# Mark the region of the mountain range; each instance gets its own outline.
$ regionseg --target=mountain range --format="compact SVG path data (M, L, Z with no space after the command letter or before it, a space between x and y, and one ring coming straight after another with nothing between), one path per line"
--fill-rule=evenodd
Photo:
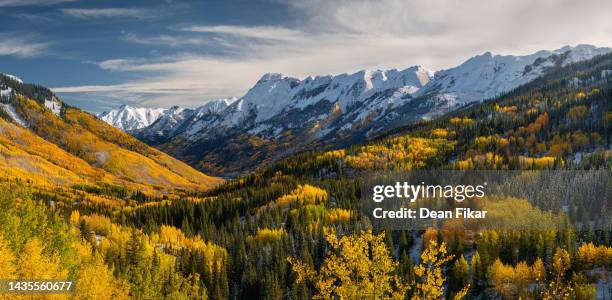
M489 52L471 58L456 67L435 72L418 65L401 70L365 70L350 74L311 76L302 80L273 73L263 75L243 97L209 101L204 105L195 109L175 107L167 109L133 108L126 106L99 116L106 122L129 132L141 140L173 155L206 172L217 175L233 176L295 152L313 148L345 146L365 141L390 130L422 120L431 119L469 104L497 96L532 81L556 68L611 52L611 48L600 48L589 45L579 45L574 47L568 46L552 51L545 50L522 56L494 55Z
M140 108L131 107L125 104L117 109L98 115L99 118L113 126L122 130L127 131L148 127L163 115L168 113L169 109L159 108L152 108L138 107Z

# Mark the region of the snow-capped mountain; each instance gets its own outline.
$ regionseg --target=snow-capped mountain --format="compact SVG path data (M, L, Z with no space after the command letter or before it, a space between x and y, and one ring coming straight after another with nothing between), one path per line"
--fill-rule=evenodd
M595 56L611 52L612 48L599 48L589 45L579 45L575 47L568 46L552 51L540 51L530 55L521 56L503 55L494 55L489 52L473 57L457 67L437 72L433 81L418 92L418 96L429 95L435 98L447 100L455 104L464 104L496 96L529 82L546 73L548 69L589 59Z
M174 126L187 117L198 116L219 113L237 99L234 97L225 99L211 100L204 105L194 109L187 109L176 106L167 109L161 108L132 107L124 104L118 108L99 114L98 117L102 120L115 127L127 131L132 131L148 127L157 122L155 126L156 130L168 134Z
M159 117L157 121L142 130L138 130L134 131L142 138L149 140L153 140L162 139L166 137L174 136L188 128L192 128L192 130L196 130L197 126L192 126L196 120L201 124L210 122L224 111L230 105L238 99L234 97L232 98L211 100L204 105L194 109L186 108L182 108L175 106L167 110Z
M165 114L167 110L162 108L145 108L141 107L137 108L126 105L123 105L117 109L112 110L108 112L104 112L98 116L102 120L117 128L127 131L143 128L149 126L164 114Z
M419 66L403 70L371 71L362 71L352 74L344 74L333 76L323 76L311 77L301 80L276 74L266 74L240 99L233 98L210 101L204 106L194 109L185 109L175 108L149 127L139 131L138 135L152 142L157 137L163 137L169 134L182 134L190 140L205 136L207 131L211 130L215 131L240 127L252 134L261 134L271 138L284 130L295 128L308 124L314 125L324 120L331 121L330 116L339 116L346 121L356 122L364 120L370 112L389 110L410 100L412 94L428 83L434 73Z
M598 48L587 44L573 47L568 46L554 51L541 51L525 56L495 55L488 52L469 59L457 67L435 72L416 66L401 70L366 70L350 74L308 77L302 80L273 73L263 75L243 97L212 101L197 109L183 109L176 107L165 111L153 125L132 132L146 142L157 146L207 171L219 174L231 171L241 171L249 167L250 161L255 160L259 163L280 157L309 146L342 145L360 142L389 130L421 120L435 117L473 102L479 101L499 95L531 81L557 67L589 59L597 55L612 52L611 48ZM237 163L237 168L214 169L210 161L228 161Z

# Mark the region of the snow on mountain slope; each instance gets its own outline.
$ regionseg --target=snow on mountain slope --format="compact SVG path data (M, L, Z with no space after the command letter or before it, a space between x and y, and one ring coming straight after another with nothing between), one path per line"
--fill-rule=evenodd
M437 99L443 99L458 104L464 104L489 98L502 94L530 81L544 74L547 69L557 66L561 66L589 59L595 56L611 52L612 48L599 48L589 45L579 45L575 47L568 46L552 51L539 51L533 54L523 56L501 55L494 55L489 52L473 57L457 67L437 72L433 81L417 93L419 96L430 95Z
M157 120L147 127L131 130L129 131L148 142L162 140L170 136L175 136L185 131L193 122L198 121L202 124L221 114L227 107L238 99L234 97L232 98L212 100L201 106L194 109L187 108L183 108L176 106L167 109L161 114ZM191 130L198 130L196 126Z
M240 99L224 102L210 101L218 107L214 112L204 112L206 105L193 111L174 112L163 122L152 128L139 131L148 137L178 134L188 140L194 140L232 128L242 128L244 132L261 135L266 138L276 138L281 132L303 126L319 126L316 134L320 137L361 125L365 122L377 122L381 120L393 125L398 118L414 121L417 113L423 118L431 118L462 105L492 97L508 91L539 77L552 67L565 65L610 52L611 48L597 48L587 44L573 47L568 46L552 51L541 51L525 56L495 55L489 52L469 59L457 67L436 72L417 66L401 70L365 70L350 74L308 77L302 80L273 73L266 74ZM412 103L415 98L426 99L418 103L422 109L403 107ZM340 114L333 122L329 119L333 111ZM388 129L386 125L377 127L374 131ZM329 122L324 126L320 123L325 120ZM298 112L303 114L296 118ZM166 122L171 129L166 128ZM407 112L414 115L407 116Z
M22 79L14 75L4 73L1 75L3 75L17 82L22 84L24 83Z
M49 109L55 114L59 116L61 113L62 106L60 102L58 100L54 99L52 100L45 100L44 102L44 106Z
M187 116L199 117L210 114L218 114L238 98L232 97L232 98L212 100L201 106L194 109L186 109L175 106L168 109L160 108L149 108L141 107L137 108L124 105L116 109L98 115L99 118L113 126L126 131L132 131L151 126L158 121L158 124L154 127L162 131L171 131L175 125L181 122Z
M424 119L431 119L469 103L497 96L538 78L554 68L589 59L597 55L612 52L611 48L597 48L588 44L572 47L568 46L554 51L540 51L524 56L496 55L489 52L473 57L456 67L435 72L416 66L401 70L365 70L350 74L319 76L310 76L301 80L276 73L264 74L243 97L229 101L216 100L196 109L185 109L175 108L150 126L132 132L140 139L150 144L155 145L195 165L207 164L206 159L219 159L231 152L246 151L246 158L264 161L262 158L277 157L302 149L307 145L331 145L357 143L389 130ZM205 171L214 170L204 166Z
M113 126L125 131L138 129L146 127L150 125L163 115L168 110L161 108L137 108L126 105L123 105L117 109L106 112L99 115L99 118Z
M18 124L24 127L28 127L27 123L26 122L16 111L14 107L10 104L0 103L0 108L4 109L11 118Z
M303 80L289 77L284 77L280 74L265 74L242 98L235 102L224 116L219 121L218 125L225 127L231 127L245 121L251 114L255 114L254 123L261 123L295 110L303 110L326 101L337 105L342 112L346 112L357 106L362 105L378 93L386 91L396 91L404 96L412 94L428 83L433 76L433 72L417 66L403 70L371 71L366 70L351 74L342 74L334 76L324 76L308 77ZM390 103L379 103L371 109Z

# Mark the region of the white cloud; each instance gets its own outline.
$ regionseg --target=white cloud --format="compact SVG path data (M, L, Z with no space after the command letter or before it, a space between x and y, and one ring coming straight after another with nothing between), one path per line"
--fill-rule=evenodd
M61 10L61 12L66 15L82 19L90 19L113 18L146 18L154 16L154 14L152 11L136 8L66 8Z
M55 89L60 92L119 93L123 96L143 98L143 105L199 105L206 99L242 95L265 72L278 72L297 77L312 75L351 72L366 68L402 68L419 64L434 70L453 66L474 55L488 51L507 54L524 54L543 49L556 49L567 44L594 44L600 46L612 46L612 23L608 21L612 2L596 0L578 1L561 0L557 1L493 0L485 4L475 0L455 1L451 0L411 1L390 0L370 1L347 0L331 1L290 1L291 8L306 17L298 29L273 26L196 26L180 27L176 34L148 37L126 36L125 40L162 47L168 46L192 53L147 60L119 58L99 63L100 67L111 71L139 72L140 79L114 86L78 87ZM180 47L204 45L225 50L216 55L194 53L193 49L184 50Z
M304 35L301 31L275 26L234 26L220 25L218 26L196 26L186 27L179 29L182 31L217 34L222 35L228 35L240 38L249 38L273 40L299 40Z
M163 45L171 47L198 46L213 45L214 39L203 37L192 36L190 37L179 37L171 35L166 34L155 36L140 36L133 33L126 33L122 38L122 40L134 43L146 45Z
M7 7L30 6L46 6L58 4L63 3L79 1L77 0L0 0L0 7Z
M0 36L0 52L0 56L14 56L23 58L28 57L32 57L37 56L42 54L43 50L47 48L48 43L38 42L33 41L29 39L23 38L16 38L5 36Z

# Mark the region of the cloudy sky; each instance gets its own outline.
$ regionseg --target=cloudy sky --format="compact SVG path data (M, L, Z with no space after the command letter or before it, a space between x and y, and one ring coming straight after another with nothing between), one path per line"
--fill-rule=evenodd
M612 24L609 20L612 1L602 0L575 1L563 0L487 0L431 0L423 1L389 0L362 1L358 0L278 0L160 1L24 0L0 0L0 72L17 75L27 81L53 88L66 102L94 112L100 112L123 104L166 107L174 105L198 106L210 99L242 95L266 72L277 72L300 78L310 75L348 73L363 69L405 68L416 64L434 70L455 66L471 56L488 51L500 54L525 54L544 49L552 50L564 46L584 43L605 46L612 46Z

